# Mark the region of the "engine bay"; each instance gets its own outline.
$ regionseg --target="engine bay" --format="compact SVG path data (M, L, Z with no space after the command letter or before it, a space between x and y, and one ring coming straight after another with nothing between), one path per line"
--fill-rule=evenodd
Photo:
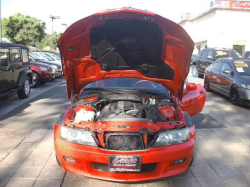
M170 98L151 96L141 96L134 94L125 94L119 95L115 94L107 95L97 95L86 95L74 102L66 114L66 117L64 121L66 126L83 130L90 131L98 144L100 148L109 150L126 151L142 150L144 149L151 148L157 137L158 133L171 129L180 128L185 127L186 124L184 114Z
M146 97L141 97L133 95L111 95L104 97L100 98L97 96L85 97L81 100L74 104L75 106L72 107L74 115L73 117L75 122L94 121L142 121L165 122L170 121L176 119L175 113L176 107L174 103L169 99L164 98Z

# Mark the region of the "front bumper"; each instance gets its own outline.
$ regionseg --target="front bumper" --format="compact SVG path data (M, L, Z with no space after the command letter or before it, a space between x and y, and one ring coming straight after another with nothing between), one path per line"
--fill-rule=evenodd
M188 169L193 158L194 153L195 141L195 128L193 125L190 130L191 132L191 136L189 141L185 143L176 145L162 147L156 148L152 148L148 150L128 152L124 152L112 151L104 150L97 147L88 146L72 143L65 141L60 138L60 125L56 124L55 126L54 139L56 155L60 162L62 166L65 170L79 175L106 180L125 182L143 181L167 177L183 173ZM119 173L111 172L107 171L108 165L109 155L141 155L142 168L143 172L135 173ZM173 160L186 158L184 162L180 164L176 165L173 164ZM64 159L64 156L76 159L76 163L69 162Z
M250 106L250 90L244 88L240 88L239 90L240 102L241 104L245 105Z
M61 77L59 76L63 75L62 70L56 70L54 71L55 77Z
M47 82L52 80L53 78L54 73L53 72L45 71L41 71L40 77L42 82Z

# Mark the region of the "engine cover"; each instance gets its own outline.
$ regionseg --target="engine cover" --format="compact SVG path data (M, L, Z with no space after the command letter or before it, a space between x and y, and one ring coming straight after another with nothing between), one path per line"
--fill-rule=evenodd
M115 101L117 102L113 102L105 106L102 110L100 115L100 119L105 118L112 118L116 117L119 118L130 117L134 117L143 118L144 116L143 108L141 103L137 102L125 101Z

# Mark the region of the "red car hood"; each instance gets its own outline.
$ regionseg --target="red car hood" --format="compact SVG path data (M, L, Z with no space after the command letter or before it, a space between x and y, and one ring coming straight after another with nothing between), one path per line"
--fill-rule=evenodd
M59 39L58 44L61 54L64 74L67 80L68 98L72 95L77 95L84 86L94 81L110 78L123 77L130 77L143 79L157 82L168 88L171 94L181 99L184 82L188 74L190 61L194 43L182 27L175 23L154 13L130 8L104 11L79 20L70 26Z

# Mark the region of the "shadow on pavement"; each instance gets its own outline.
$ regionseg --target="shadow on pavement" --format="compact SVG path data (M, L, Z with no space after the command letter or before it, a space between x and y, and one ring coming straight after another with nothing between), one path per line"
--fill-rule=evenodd
M220 128L226 128L226 126L225 126L219 122L209 115L207 114L200 113L192 117L191 117L192 119L192 121L195 125L197 130L198 129L203 129Z
M63 111L67 109L70 103L67 100L66 85L62 84L53 88L42 94L32 99L28 102L16 108L1 118L0 117L1 124L0 122L0 127L16 128L20 128L37 129L35 128L51 129L53 128L57 118Z

